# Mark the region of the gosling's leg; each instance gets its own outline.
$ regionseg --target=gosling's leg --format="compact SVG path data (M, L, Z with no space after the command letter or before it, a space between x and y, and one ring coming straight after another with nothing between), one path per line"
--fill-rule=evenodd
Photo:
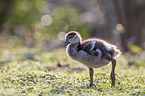
M114 59L109 55L108 54L104 48L103 50L104 54L103 54L107 60L111 61L112 63L112 70L110 75L113 88L114 86L115 88L115 72L116 60Z
M114 59L110 60L112 61L112 70L110 75L112 83L112 86L115 87L115 72L116 60Z
M111 74L110 74L112 85L111 83L112 87L115 87L115 70L116 64L116 60L110 57L110 58L107 59L110 60L112 63L112 67Z
M93 74L94 72L92 68L89 68L90 80L90 86L88 87L92 87L93 85Z

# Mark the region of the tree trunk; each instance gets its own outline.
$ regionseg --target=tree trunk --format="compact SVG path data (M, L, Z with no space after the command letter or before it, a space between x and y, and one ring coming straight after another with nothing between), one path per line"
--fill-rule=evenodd
M15 2L15 0L1 0L0 3L0 30L2 26L5 22L7 17L11 12L10 12L12 9ZM1 34L1 29L0 32Z
M144 12L145 6L145 1L143 0L138 1L136 0L111 0L105 1L107 0L101 0L100 2L102 3L103 7L105 10L105 16L106 24L108 28L107 28L109 33L111 32L112 34L110 35L114 35L113 31L115 28L116 24L118 24L118 23L122 25L124 30L122 31L124 32L120 32L121 40L121 44L123 48L124 51L129 51L128 46L127 48L127 43L128 41L133 42L133 43L139 45L140 47L143 42L142 40L143 28L143 23L145 20L145 10Z

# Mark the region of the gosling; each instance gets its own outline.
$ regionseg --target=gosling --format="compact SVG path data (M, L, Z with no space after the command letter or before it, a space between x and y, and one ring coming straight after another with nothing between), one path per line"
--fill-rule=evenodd
M93 68L99 68L101 67L109 64L112 63L112 68L110 76L111 78L111 84L114 88L115 84L115 70L116 62L115 58L120 56L121 52L116 46L106 42L106 41L99 39L95 38L91 39L89 39L82 41L82 39L79 33L75 31L71 31L67 33L65 37L65 41L63 45L64 46L66 46L67 44L66 52L69 58L79 62L85 65L89 68L90 82L89 87L92 87L93 85L93 75L94 73Z

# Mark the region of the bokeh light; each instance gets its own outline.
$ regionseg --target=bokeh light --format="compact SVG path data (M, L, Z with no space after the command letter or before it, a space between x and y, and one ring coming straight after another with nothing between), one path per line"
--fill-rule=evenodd
M90 23L95 21L95 15L94 17L95 14L91 12L85 12L81 14L80 18L82 22L86 22Z
M64 41L65 39L65 34L67 33L63 32L59 32L57 36L59 40Z
M122 24L118 24L117 23L116 28L119 32L124 33L125 31L125 30Z
M43 26L47 26L51 25L52 21L53 21L51 16L49 15L43 15L41 18L41 22Z

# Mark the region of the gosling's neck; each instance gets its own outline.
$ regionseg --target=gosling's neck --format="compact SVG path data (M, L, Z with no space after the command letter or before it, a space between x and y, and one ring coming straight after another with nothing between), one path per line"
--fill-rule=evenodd
M76 47L80 46L80 42L78 42L76 43L71 44L68 46L72 47Z
M81 42L77 42L77 43L70 44L68 47L69 50L72 51L79 51L80 50L80 46Z
M78 50L79 48L77 47L81 44L79 43L75 43L73 44L69 44L67 47L67 51L66 49L67 54L70 58L75 59L77 58Z

